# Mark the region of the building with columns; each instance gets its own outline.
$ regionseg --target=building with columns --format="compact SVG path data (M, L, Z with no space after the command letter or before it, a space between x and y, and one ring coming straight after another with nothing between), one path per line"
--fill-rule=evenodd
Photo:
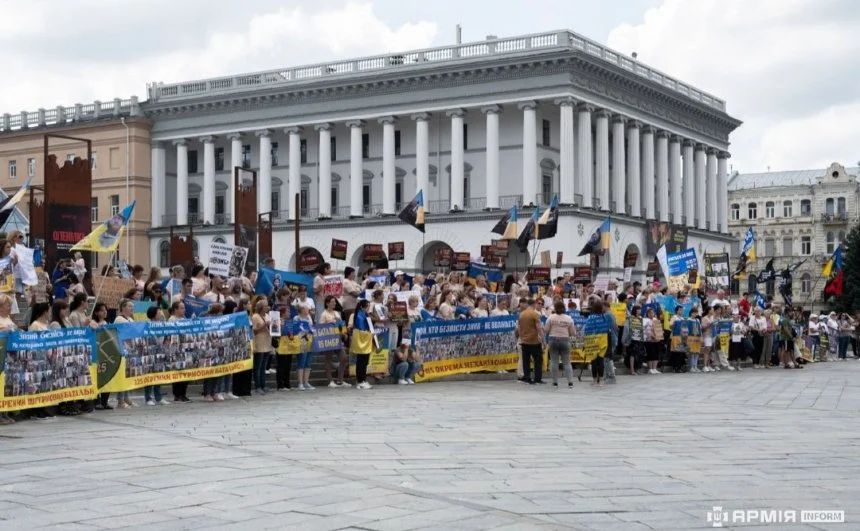
M728 249L727 166L729 135L741 122L728 115L722 100L572 32L564 30L509 38L488 37L485 41L209 79L150 84L143 112L153 121L151 159L153 191L150 250L167 267L169 226L195 223L195 244L205 264L212 239L232 240L232 167L239 166L258 171L258 211L274 213L274 257L281 268L294 267L293 219L301 218L301 252L318 252L327 260L332 237L350 241L349 263L358 265L362 244L405 241L407 257L400 269L432 269L433 250L445 245L478 256L481 244L488 244L501 210L524 204L521 220L558 193L561 205L558 237L541 243L541 250L563 251L565 266L583 261L574 257L597 225L609 214L613 220L612 248L600 267L621 270L625 250L638 251L637 271L645 270L645 221L660 220L689 227L689 244L700 252ZM426 236L399 221L395 214L422 189L428 211ZM530 256L507 263L524 265Z
M763 269L772 258L777 271L805 259L793 276L793 300L808 309L825 310L823 295L825 280L821 276L822 266L845 239L850 229L860 221L858 176L860 168L844 166L834 162L828 168L743 174L733 173L729 179L729 231L732 236L732 257L738 256L740 243L749 226L753 226L757 239L756 247L757 261L747 269L755 273ZM758 287L761 293L775 296L776 300L781 301L776 283L770 282ZM752 280L747 284L734 286L735 291L754 291L757 287Z
M118 257L132 264L148 265L150 261L149 229L151 216L150 211L150 122L142 115L138 99L134 96L128 99L115 98L111 100L55 107L2 115L0 119L0 186L7 195L16 192L29 177L33 186L40 187L44 182L44 135L48 133L92 140L92 156L90 162L92 174L92 194L90 208L90 220L94 228L119 211L130 201L137 200L134 216L120 245ZM66 138L50 138L49 153L56 155L58 165L70 163L76 158L87 159L86 143ZM29 219L29 200L26 196L18 205L20 212ZM93 253L94 266L103 265L110 258L103 254ZM41 200L42 192L37 190L34 195Z

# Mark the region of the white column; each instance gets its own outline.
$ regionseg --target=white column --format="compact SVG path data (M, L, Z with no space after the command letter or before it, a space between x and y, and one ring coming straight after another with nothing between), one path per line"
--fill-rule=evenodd
M363 168L362 145L362 129L364 125L364 121L360 120L345 122L350 131L350 217L363 217Z
M429 113L416 113L410 117L415 120L416 130L416 189L423 191L425 206L425 210L429 203Z
M598 110L595 114L596 118L595 131L595 149L596 160L595 169L596 171L595 180L600 210L610 210L609 199L610 190L609 161L609 113L605 110Z
M641 195L640 140L640 122L632 121L629 125L627 131L627 200L630 205L629 215L635 217L641 217Z
M258 212L270 212L272 208L271 198L272 182L272 177L271 173L272 165L271 142L271 131L267 130L262 130L255 133L260 139L259 147L260 151L259 158L260 162L259 166L257 186L257 203Z
M682 221L683 205L682 200L683 198L681 176L681 153L680 138L676 136L672 136L669 141L669 145L668 154L669 158L668 167L669 185L671 196L671 215L669 219L672 223L680 225Z
M318 183L319 187L318 202L318 217L322 219L332 218L331 205L331 124L327 123L315 125L315 127L319 132L319 146Z
M395 125L396 118L393 116L386 116L378 119L377 121L383 125L382 168L383 185L382 192L382 213L385 215L392 215L396 214L396 204L395 147Z
M160 227L165 225L163 218L165 214L166 180L166 151L163 145L159 142L154 142L151 146L151 227Z
M686 219L686 226L693 229L696 225L695 219L696 217L696 184L694 168L694 143L690 140L683 140L683 146L682 151L683 155L682 176L683 180L684 210L684 215Z
M289 192L286 203L288 205L289 219L296 219L300 217L300 213L295 210L295 196L301 192L301 137L302 127L291 127L284 130L288 135L289 150L288 187Z
M203 145L203 224L214 224L215 218L215 171L214 136L207 136L199 138Z
M568 97L554 101L560 108L560 153L559 176L559 200L561 204L570 205L575 204L574 159L574 111L575 99Z
M716 232L719 215L720 202L717 190L717 150L709 147L706 152L707 153L706 164L707 192L707 212L708 230Z
M642 199L644 212L643 216L647 219L656 219L655 189L654 142L654 129L649 126L644 126L642 133L641 155L642 171Z
M656 183L656 194L657 192L656 210L659 214L659 221L669 221L669 200L668 177L668 133L661 131L657 134L655 159Z
M707 211L706 202L707 198L706 187L706 161L705 146L698 143L695 147L695 156L694 160L695 164L695 173L694 177L696 184L697 193L696 198L696 211L697 227L700 229L705 229L707 220Z
M235 223L235 167L242 167L242 146L241 133L231 133L226 136L231 140L231 164L229 169L228 182L228 196L226 199L226 206L229 216L230 223Z
M188 225L188 157L186 140L182 139L173 141L177 149L176 158L176 171L177 179L176 183L177 187L176 192L176 225Z
M491 105L480 108L486 116L486 200L485 209L498 209L500 204L499 199L500 193L499 189L500 185L499 160L499 114L501 111L501 107L497 105Z
M445 112L451 118L451 153L450 162L451 168L450 175L451 179L450 184L450 206L451 210L457 209L464 209L464 160L463 137L463 117L466 112L462 109L456 109Z
M591 208L593 204L594 191L593 186L592 139L591 130L591 115L593 108L585 103L578 106L576 149L577 156L576 165L576 180L577 184L576 189L582 197L582 207Z
M727 160L730 156L729 152L721 151L717 156L717 162L718 202L720 206L718 219L720 226L720 232L727 233L728 211L727 182L728 178L727 171Z
M523 180L523 205L539 204L538 197L537 156L536 107L537 103L533 101L518 102L518 108L522 110L523 114L522 168Z
M615 207L613 212L617 214L623 214L626 212L625 207L626 196L625 181L625 119L621 116L617 115L612 118L612 198Z

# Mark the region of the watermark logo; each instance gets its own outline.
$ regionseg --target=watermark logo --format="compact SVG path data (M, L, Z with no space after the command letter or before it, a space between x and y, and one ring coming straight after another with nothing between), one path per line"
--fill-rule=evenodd
M707 522L717 529L726 525L749 524L784 524L807 523L845 523L844 510L799 510L759 509L727 510L720 506L713 506L712 510L706 513Z

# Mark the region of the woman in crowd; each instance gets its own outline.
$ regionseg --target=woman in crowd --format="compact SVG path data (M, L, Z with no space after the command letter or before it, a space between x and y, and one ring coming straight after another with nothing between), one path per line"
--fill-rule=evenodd
M411 348L408 340L403 340L394 354L393 367L393 373L399 385L411 385L415 383L413 379L414 374L418 371L419 367L414 351Z
M553 386L558 386L558 364L562 364L569 388L573 388L573 373L570 354L572 341L577 332L572 318L566 314L563 302L559 301L554 304L554 312L547 320L545 328L548 339L550 370Z
M794 368L794 336L793 323L789 311L784 311L780 320L779 330L780 340L780 364L786 369ZM802 366L797 366L797 368L802 368Z
M809 317L809 321L807 326L810 343L810 347L813 359L816 359L818 355L818 351L820 343L820 330L819 315L812 313Z
M12 332L18 330L17 326L11 317L13 299L8 294L0 294L0 332ZM0 412L0 425L7 425L15 422L9 414L4 412Z
M765 341L765 337L768 332L767 318L764 316L760 307L757 306L752 309L752 314L749 319L749 332L753 346L753 367L757 369L764 366L759 361L764 357Z
M367 369L371 352L373 351L373 339L370 326L370 318L368 315L368 306L369 304L367 300L360 300L357 304L355 313L350 317L349 328L351 337L350 346L350 352L356 356L356 388L363 390L371 389L371 385L367 381Z
M848 347L854 334L855 328L854 322L848 314L843 313L839 316L838 325L838 356L841 361L846 361ZM856 357L858 353L854 352L854 356Z
M746 356L745 347L748 330L748 328L741 320L741 313L733 313L731 329L731 335L729 351L729 363L733 363L734 370L742 371L741 362Z
M646 315L643 319L643 333L645 342L646 358L649 374L661 374L657 367L660 356L660 346L663 341L663 334L662 325L659 319L657 319L653 307L649 307L646 311Z
M203 379L203 399L207 402L224 401L225 397L220 392L221 377L211 377ZM223 305L219 303L212 303L204 316L221 316L223 312Z
M134 322L134 301L124 297L119 303L118 308L118 314L114 320L114 325L122 325ZM131 399L128 391L123 392L118 392L116 400L118 409L124 409L137 406Z
M172 391L174 402L181 403L190 403L191 401L187 396L188 381L184 381L182 382L176 382L172 384ZM186 318L185 311L185 304L180 300L173 302L169 310L170 317L168 319L169 322L173 322L184 319Z
M192 267L191 283L192 281L191 294L194 296L200 298L208 291L208 280L205 269L202 265L196 265Z
M325 352L326 362L326 376L329 381L328 386L333 388L350 387L352 386L343 379L348 371L349 359L348 355L343 347L346 337L343 333L341 345L339 349ZM337 310L337 298L331 295L327 295L323 302L324 310L320 316L318 322L321 325L343 323L342 315ZM332 358L336 358L338 364L336 372L336 378L333 378L333 363Z
M313 279L314 305L316 310L314 318L318 319L325 307L325 277L332 275L332 269L330 263L324 262L317 267L316 274Z
M680 321L684 321L683 312L684 307L679 304L675 309L675 311L669 321L669 333L670 335L668 343L669 347L669 363L674 373L680 373L687 362L686 355L686 350L683 342L674 341L675 332L675 324ZM672 348L673 342L679 345L677 350Z
M470 316L473 318L484 318L489 317L489 307L487 299L484 297L480 297L477 301L475 308L471 310Z
M312 351L311 351L312 335L310 331L313 330L313 320L310 314L310 308L307 304L301 303L298 306L298 314L292 319L304 326L299 334L301 347L300 352L297 357L297 369L298 389L301 391L307 391L316 389L309 382L311 370Z
M271 321L268 314L269 310L269 304L264 296L256 302L251 320L253 335L253 376L254 390L256 394L266 394L266 370L268 358L271 354L273 349L270 328Z
M627 365L630 375L637 375L639 367L646 358L646 351L644 339L644 330L642 324L644 320L641 315L641 308L638 304L632 306L630 310L630 314L626 320L625 325L627 337ZM634 320L638 323L634 327Z
M78 293L73 298L69 307L70 311L68 320L71 327L87 327L91 318L87 315L87 302L88 296L84 293Z
M97 330L107 325L108 311L107 305L103 302L97 302L94 306L92 316L88 321L87 326L94 330ZM109 392L105 392L99 394L95 402L95 409L106 410L112 410L113 408L108 402L110 394ZM75 319L75 313L74 311L70 313L70 320Z

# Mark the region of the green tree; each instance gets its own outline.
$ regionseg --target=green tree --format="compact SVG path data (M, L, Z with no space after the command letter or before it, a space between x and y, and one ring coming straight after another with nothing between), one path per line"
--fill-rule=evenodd
M843 244L843 294L839 297L831 297L830 302L835 311L848 313L852 315L860 309L860 223L852 228Z

